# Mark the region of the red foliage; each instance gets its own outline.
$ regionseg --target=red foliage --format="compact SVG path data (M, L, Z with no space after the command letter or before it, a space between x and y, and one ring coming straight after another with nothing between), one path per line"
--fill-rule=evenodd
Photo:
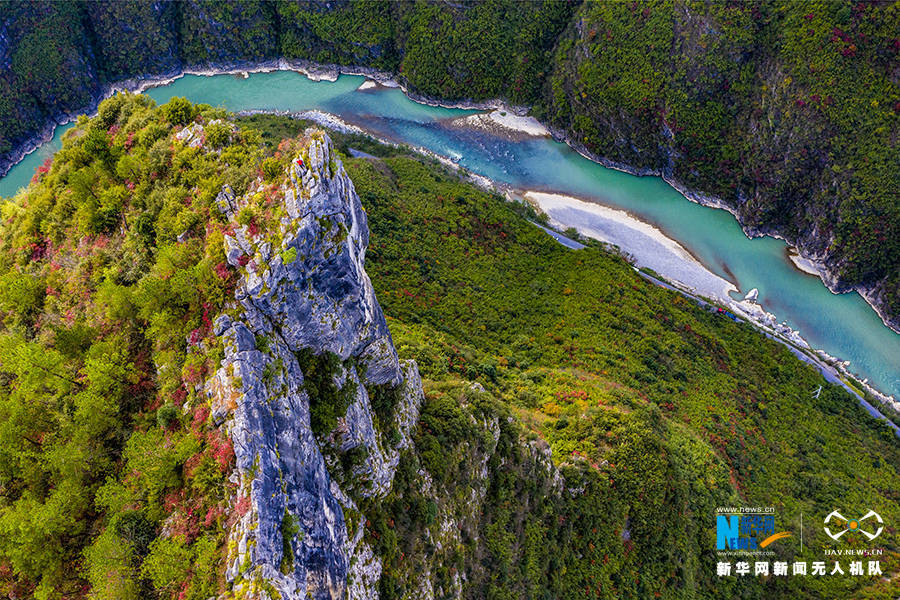
M206 516L203 521L203 527L208 528L218 521L219 518L223 516L225 512L224 509L218 506L215 506L210 508L207 512Z
M243 516L249 511L250 507L250 498L246 496L239 496L235 506L235 510L238 515Z
M214 268L216 274L221 280L226 281L229 279L230 274L227 263L223 262L219 262Z
M48 157L35 171L35 173L31 180L32 183L39 181L42 177L44 175L49 171L53 161L53 157Z
M200 327L196 329L192 330L189 336L188 341L189 345L194 345L198 344L203 337ZM197 383L194 380L193 383Z
M851 40L850 36L839 28L834 26L833 30L832 41L836 41L839 39L845 42L849 43Z
M183 501L184 497L184 489L181 490L173 491L169 493L164 497L163 502L166 512L173 512L178 505Z
M181 511L175 513L172 525L172 532L173 536L184 536L187 543L191 543L199 536L201 523L200 518L201 509L199 498L183 504Z
M184 471L185 475L192 478L195 474L196 469L197 469L202 461L204 455L201 453L196 453L188 458L185 462L184 467Z
M209 318L209 314L210 306L209 302L204 302L202 306L203 306L203 312L201 316L201 320L203 324L203 329L207 334L212 328L212 324Z
M213 457L218 463L222 472L228 472L231 468L235 459L235 455L233 445L231 439L223 436L218 432L210 432L206 439Z
M210 414L210 409L205 403L195 408L193 415L191 426L192 430L198 433L206 423Z
M561 391L556 393L557 401L564 401L569 402L577 400L588 400L588 392L581 390L576 390L565 392Z
M205 365L195 366L197 365L189 365L186 371L184 379L186 383L197 386L197 384L201 383L205 374Z
M47 251L47 240L39 240L41 241L31 242L28 246L31 252L30 260L34 262L41 260L46 255Z
M182 386L181 386L174 391L172 396L173 402L176 406L181 406L186 398L187 397L187 393L186 389Z
M248 263L250 259L249 255L243 254L238 258L238 264L242 267L246 266Z

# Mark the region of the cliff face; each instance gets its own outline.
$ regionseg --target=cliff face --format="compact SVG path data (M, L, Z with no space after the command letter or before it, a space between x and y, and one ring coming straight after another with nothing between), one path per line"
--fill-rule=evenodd
M782 238L819 266L823 280L833 292L859 291L877 310L887 324L900 332L898 278L900 207L894 190L899 174L888 149L897 147L896 56L896 14L882 5L834 5L815 8L781 3L748 3L738 6L649 3L584 3L559 41L537 112L558 129L558 135L597 159L634 173L663 175L691 199L724 207L734 214L749 236L769 235Z
M216 321L216 334L224 339L225 359L207 388L213 400L213 420L224 423L234 443L240 489L234 503L241 517L230 533L227 580L240 590L287 599L345 597L348 571L361 535L350 536L344 511L356 509L353 499L331 474L326 456L358 456L347 479L356 497L383 496L390 489L400 450L408 446L410 429L416 421L423 391L414 362L399 364L384 317L363 266L368 237L366 215L339 158L333 154L330 140L320 132L308 131L308 153L302 163L292 162L289 179L283 187L284 202L279 245L275 246L270 235L253 235L246 226L236 226L234 236L226 236L227 260L244 273L236 292L237 317L223 316ZM369 390L386 390L398 396L393 423L379 423L370 403ZM315 432L310 408L331 401L339 416L322 431ZM219 208L231 219L242 209L242 201L225 189L218 197ZM328 369L311 373L315 359L309 356L332 356ZM323 389L309 386L310 377L325 379ZM326 399L324 389L332 389L335 397ZM384 434L389 428L397 434L390 439Z

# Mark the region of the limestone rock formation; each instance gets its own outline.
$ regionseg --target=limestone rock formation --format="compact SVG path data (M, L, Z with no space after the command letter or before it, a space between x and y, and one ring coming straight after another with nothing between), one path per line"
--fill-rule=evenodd
M401 449L409 444L410 431L416 422L423 392L415 363L399 363L387 325L364 267L368 233L366 215L330 139L320 131L306 130L302 155L294 159L282 189L283 207L279 233L250 231L235 220L247 197L239 198L227 187L218 196L218 205L234 224L234 235L225 237L227 259L242 272L233 308L215 322L216 333L224 341L225 357L207 388L213 404L213 418L230 432L236 454L239 491L233 505L240 518L230 533L227 577L236 592L258 599L344 598L352 560L357 578L378 579L381 564L360 541L362 528L348 535L347 511L356 511L352 498L330 470L328 456L358 449L352 480L356 497L381 496L389 492ZM398 398L391 423L378 424L368 397L372 389L385 390ZM331 431L314 432L315 407L331 402L340 413ZM389 442L382 429L394 430Z

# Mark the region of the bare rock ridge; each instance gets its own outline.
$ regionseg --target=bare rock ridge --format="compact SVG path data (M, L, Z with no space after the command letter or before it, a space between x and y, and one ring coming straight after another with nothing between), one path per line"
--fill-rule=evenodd
M294 158L281 190L283 201L279 231L258 232L237 224L236 216L253 192L239 198L227 187L218 196L219 207L234 224L234 235L225 238L227 260L242 272L233 307L217 319L214 332L224 340L225 356L218 371L206 386L213 405L213 418L230 432L237 459L235 479L239 490L233 506L240 519L230 532L226 576L238 596L269 599L345 598L351 563L371 572L354 574L356 579L378 580L381 566L361 542L362 527L348 527L348 510L357 514L352 497L381 496L389 492L401 449L409 445L410 430L417 420L423 393L415 362L401 364L363 264L369 235L365 211L328 137L319 130L306 130L301 154ZM370 389L387 390L398 398L391 423L379 423L369 402ZM344 490L332 471L333 455L355 450L358 458ZM327 431L314 432L315 407L330 402L338 413ZM325 381L324 388L309 385L313 378ZM321 389L334 390L327 399Z

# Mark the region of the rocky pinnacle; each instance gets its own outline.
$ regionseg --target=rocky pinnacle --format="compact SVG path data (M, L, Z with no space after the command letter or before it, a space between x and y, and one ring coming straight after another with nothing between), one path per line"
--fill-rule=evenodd
M215 332L223 341L226 356L207 386L215 420L230 433L238 462L234 476L239 491L233 501L237 521L230 531L226 577L238 597L275 599L344 598L348 593L348 579L377 582L382 567L362 541L362 526L348 528L348 511L360 518L352 497L381 496L389 491L402 447L407 446L423 395L415 363L401 364L363 264L369 235L365 211L329 139L321 130L306 130L301 151L293 160L281 189L280 232L251 232L235 220L250 193L238 199L226 186L217 199L220 209L234 225L234 236L225 236L226 259L241 272L234 308L216 319ZM310 389L305 384L302 356L330 354L339 365L329 376L348 399L348 406L332 432L316 436L311 426ZM391 425L398 433L389 442L379 429L367 393L375 385L394 390L400 399ZM328 454L344 452L362 446L364 459L354 468L352 482L337 482L329 469Z

